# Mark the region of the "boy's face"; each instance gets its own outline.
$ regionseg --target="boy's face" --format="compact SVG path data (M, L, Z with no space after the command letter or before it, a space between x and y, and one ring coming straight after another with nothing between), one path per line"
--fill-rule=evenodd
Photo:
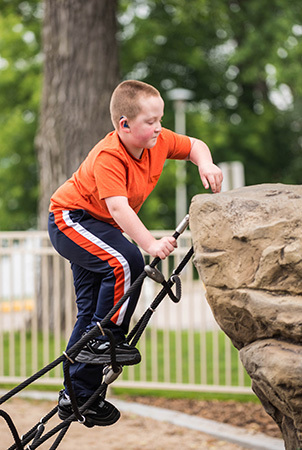
M164 102L160 96L144 96L139 100L141 108L140 113L135 118L128 121L129 131L127 139L128 140L127 145L137 149L151 148L155 146L158 137L161 131L161 122L164 112Z

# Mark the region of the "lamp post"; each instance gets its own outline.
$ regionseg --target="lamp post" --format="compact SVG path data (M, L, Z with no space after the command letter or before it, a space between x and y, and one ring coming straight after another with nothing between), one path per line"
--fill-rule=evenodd
M180 88L176 88L167 92L167 98L173 102L174 111L175 115L175 132L179 134L186 135L186 102L192 99L194 95L192 91L186 89ZM176 206L176 227L178 225L187 213L187 199L186 176L186 162L182 160L178 160L176 163L176 190L175 194Z

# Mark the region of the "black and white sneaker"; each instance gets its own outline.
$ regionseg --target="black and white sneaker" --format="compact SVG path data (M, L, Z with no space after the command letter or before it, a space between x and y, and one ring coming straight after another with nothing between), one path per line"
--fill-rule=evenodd
M91 427L95 425L100 426L106 426L114 424L120 417L120 413L118 409L113 405L100 397L99 397L93 405L88 408L83 414L83 415L87 421L83 423L89 427ZM71 401L68 395L67 395L63 389L59 394L58 407L58 415L61 420L67 419L73 412ZM77 398L77 403L80 408L89 398ZM76 418L73 420L77 420Z
M111 360L110 347L110 342L94 339L87 343L86 345L77 356L75 359L78 362L90 364L110 364ZM131 365L138 364L141 360L141 356L137 348L134 347L125 342L121 342L115 346L116 358L116 363L123 365Z

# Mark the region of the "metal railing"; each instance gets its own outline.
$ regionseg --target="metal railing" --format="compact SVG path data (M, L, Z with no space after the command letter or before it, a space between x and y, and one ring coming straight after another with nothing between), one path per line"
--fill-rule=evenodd
M19 383L59 356L64 349L72 330L76 312L72 275L69 263L59 256L52 247L46 232L28 231L30 232L0 232L0 383ZM230 341L220 330L205 299L205 291L191 260L181 273L182 287L182 300L175 305L167 296L157 309L139 342L139 346L142 356L142 361L138 366L125 367L122 375L114 383L114 387L124 387L200 391L251 393L250 382L239 359L237 350L233 347ZM160 262L158 267L167 279L191 247L190 231L186 231L178 238L178 248L165 260ZM147 278L144 282L141 296L133 318L133 325L150 305L162 286ZM62 383L62 367L57 367L39 380L39 384L57 385ZM161 237L164 232L154 231L153 236Z

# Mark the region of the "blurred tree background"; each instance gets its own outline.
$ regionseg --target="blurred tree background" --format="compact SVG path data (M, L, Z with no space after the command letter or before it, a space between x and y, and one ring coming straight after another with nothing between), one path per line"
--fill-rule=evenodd
M24 2L0 0L0 230L22 230L35 227L37 219L38 173L37 161L34 146L34 140L38 122L38 114L41 91L41 80L42 60L40 36L42 13L42 7L39 1Z
M152 84L160 90L166 102L163 126L174 129L173 103L168 100L167 91L179 87L190 89L195 96L187 107L187 134L204 140L210 146L215 163L237 160L244 162L246 185L273 182L300 184L302 180L302 122L301 118L302 82L301 72L302 48L302 9L299 1L274 0L264 3L259 0L189 0L120 0L117 13L119 28L118 34L120 79L135 78ZM34 144L38 121L43 63L40 40L43 5L39 0L0 0L0 226L1 230L27 229L36 226L38 190L38 167ZM167 162L165 174L142 209L141 217L149 228L173 228L175 213L175 162ZM188 163L188 203L193 195L204 192L195 167Z

